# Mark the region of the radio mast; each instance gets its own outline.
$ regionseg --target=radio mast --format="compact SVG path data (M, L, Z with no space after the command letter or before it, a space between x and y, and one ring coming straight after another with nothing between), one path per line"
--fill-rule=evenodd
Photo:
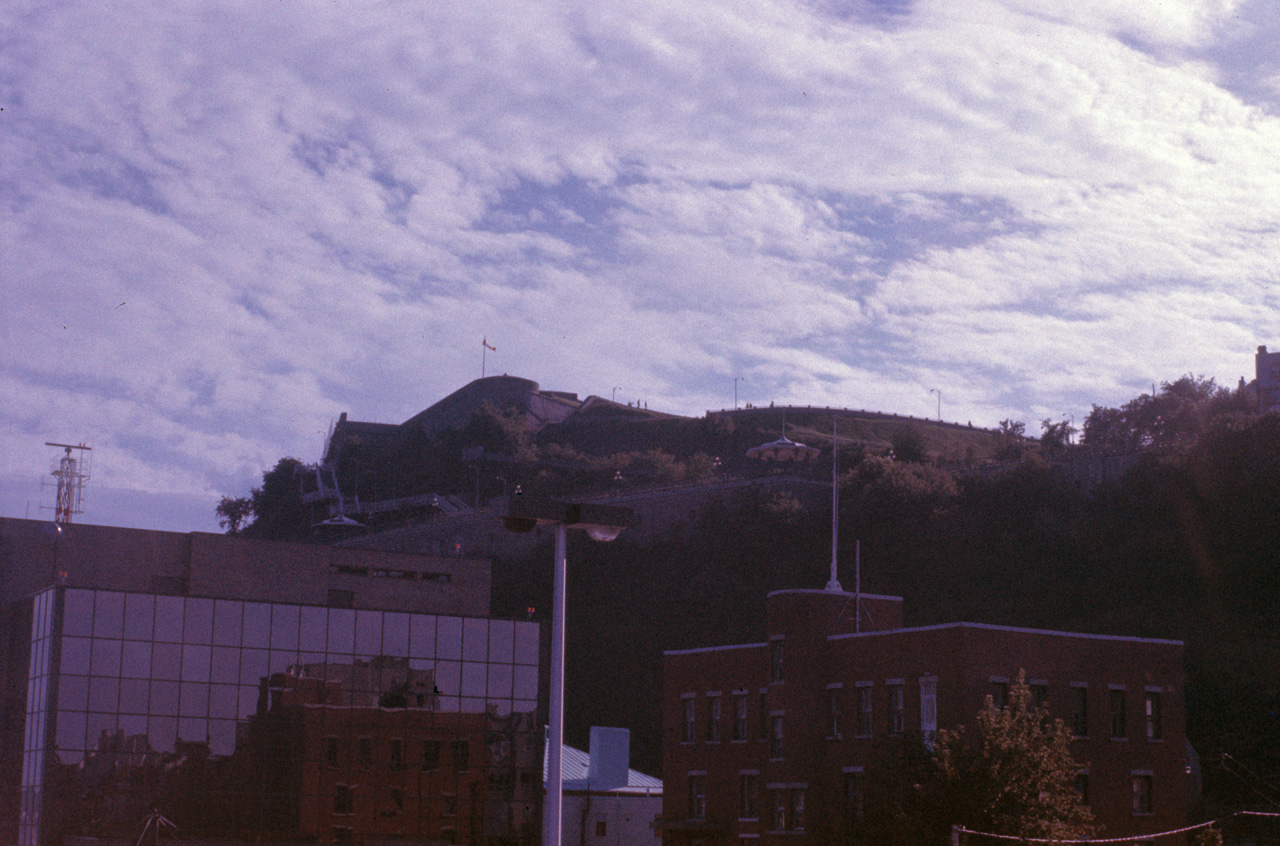
M59 524L72 523L72 515L82 513L83 486L90 478L89 460L84 454L92 449L84 444L74 445L46 442L46 445L64 449L64 454L50 474L57 480L57 488L55 512L55 522ZM78 457L73 455L73 450L80 450Z

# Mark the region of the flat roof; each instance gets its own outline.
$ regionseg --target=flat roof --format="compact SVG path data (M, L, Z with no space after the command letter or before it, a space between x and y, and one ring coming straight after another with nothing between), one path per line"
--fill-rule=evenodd
M827 640L833 640L879 636L913 632L932 631L953 628L970 628L984 630L1111 641L1146 643L1183 646L1184 642L1179 640L1082 633L966 622L955 622L942 624L856 633L835 634L827 636Z
M806 594L839 596L851 599L858 597L869 599L885 600L903 602L903 597L899 596L873 594L865 592L858 594L847 591L831 591L823 589L780 589L768 593L766 597L788 594Z
M710 652L739 649L758 648L763 648L768 645L762 642L760 643L737 644L677 650L664 650L663 655L679 655Z
M1183 646L1184 642L1180 640L1083 633L966 622L954 622L924 626L828 635L826 640L875 637L898 634L942 630L956 628L969 628L981 630L1111 641ZM695 654L738 649L765 648L768 643L760 642L663 651L663 656Z

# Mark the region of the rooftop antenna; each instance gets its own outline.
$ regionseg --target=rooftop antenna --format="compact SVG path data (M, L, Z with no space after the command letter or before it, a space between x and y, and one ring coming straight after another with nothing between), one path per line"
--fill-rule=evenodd
M83 444L75 445L47 442L45 445L64 449L64 454L50 474L57 480L57 487L55 511L55 524L72 523L72 515L82 513L83 487L90 477L89 461L84 453L93 449ZM73 456L72 450L80 450L79 457Z

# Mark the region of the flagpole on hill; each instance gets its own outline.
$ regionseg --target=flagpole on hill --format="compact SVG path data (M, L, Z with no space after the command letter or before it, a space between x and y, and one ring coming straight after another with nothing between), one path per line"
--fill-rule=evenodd
M486 374L486 358L488 350L496 351L496 347L487 344L487 335L482 340L482 378L484 378Z

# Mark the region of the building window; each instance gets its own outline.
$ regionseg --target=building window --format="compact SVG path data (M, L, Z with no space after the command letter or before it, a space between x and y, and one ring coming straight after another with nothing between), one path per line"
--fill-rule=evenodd
M705 775L691 775L689 779L689 814L691 819L706 819L706 798Z
M718 742L721 738L721 708L719 696L709 697L707 732L706 740L710 742Z
M779 759L783 757L783 716L773 716L771 719L771 735L770 758Z
M920 729L922 741L927 748L932 749L936 740L937 728L937 681L933 678L920 679Z
M441 744L438 740L424 740L422 748L423 750L423 758L422 769L428 771L437 769L439 765Z
M456 769L461 770L465 770L469 768L469 741L465 740L451 741L451 751L453 764Z
M1147 691L1145 701L1146 734L1147 740L1157 740L1162 738L1161 702L1159 691Z
M683 699L684 711L684 724L682 738L683 742L693 742L695 731L695 700L691 697Z
M335 736L328 736L325 740L325 755L327 765L332 768L337 768L340 764L340 755L339 738Z
M1111 731L1111 737L1117 739L1127 738L1126 705L1125 689L1121 688L1111 688L1109 692L1109 711Z
M1077 737L1088 737L1088 688L1083 686L1071 687L1073 702L1072 725L1073 734Z
M862 686L858 689L858 722L857 735L863 737L870 737L873 733L873 689L869 686Z
M767 693L762 690L759 695L759 740L766 740L770 735L770 721L769 710L767 706Z
M1152 791L1152 774L1135 774L1132 779L1133 801L1133 814L1153 814Z
M354 813L354 792L350 786L340 784L336 786L334 797L334 814L348 815Z
M337 843L349 843L353 842L353 829L349 827L336 826L333 828L334 840Z
M772 805L773 809L772 826L773 830L781 831L786 830L787 826L788 796L788 791L784 789L776 789L772 791Z
M1078 772L1075 778L1074 786L1081 805L1090 805L1089 792L1089 773L1086 771Z
M888 685L889 697L890 721L889 730L891 734L901 734L904 730L904 700L903 687L901 683Z
M370 769L373 765L373 738L368 736L361 736L358 741L358 758L359 766L364 769Z
M446 793L441 795L442 803L442 814L449 816L457 816L457 794Z
M779 639L770 642L771 658L770 656L771 668L771 680L774 682L780 682L783 678L783 641Z
M779 831L803 831L805 826L805 788L777 788L772 791L772 830Z
M404 811L405 797L404 790L401 788L391 788L389 793L390 803L390 812L392 816L402 816Z
M747 739L747 698L745 694L734 694L734 715L733 740L738 741L743 741Z
M862 771L851 771L845 773L845 806L847 815L851 818L859 821L863 819L865 814L865 785Z
M991 685L991 697L994 708L999 709L1003 709L1007 706L1009 682L1002 680L992 680Z
M759 790L758 775L753 773L745 773L740 776L741 800L740 816L745 819L758 819L758 794Z
M607 820L597 820L595 824L595 837L603 837L607 836Z
M829 698L829 735L834 738L839 738L841 735L841 723L840 725L842 688L831 688L828 690Z
M1030 705L1033 710L1037 710L1043 706L1047 708L1048 702L1048 684L1041 682L1034 682L1028 685L1031 695Z
M392 771L398 771L403 769L403 740L399 738L390 738L389 759L389 766Z

